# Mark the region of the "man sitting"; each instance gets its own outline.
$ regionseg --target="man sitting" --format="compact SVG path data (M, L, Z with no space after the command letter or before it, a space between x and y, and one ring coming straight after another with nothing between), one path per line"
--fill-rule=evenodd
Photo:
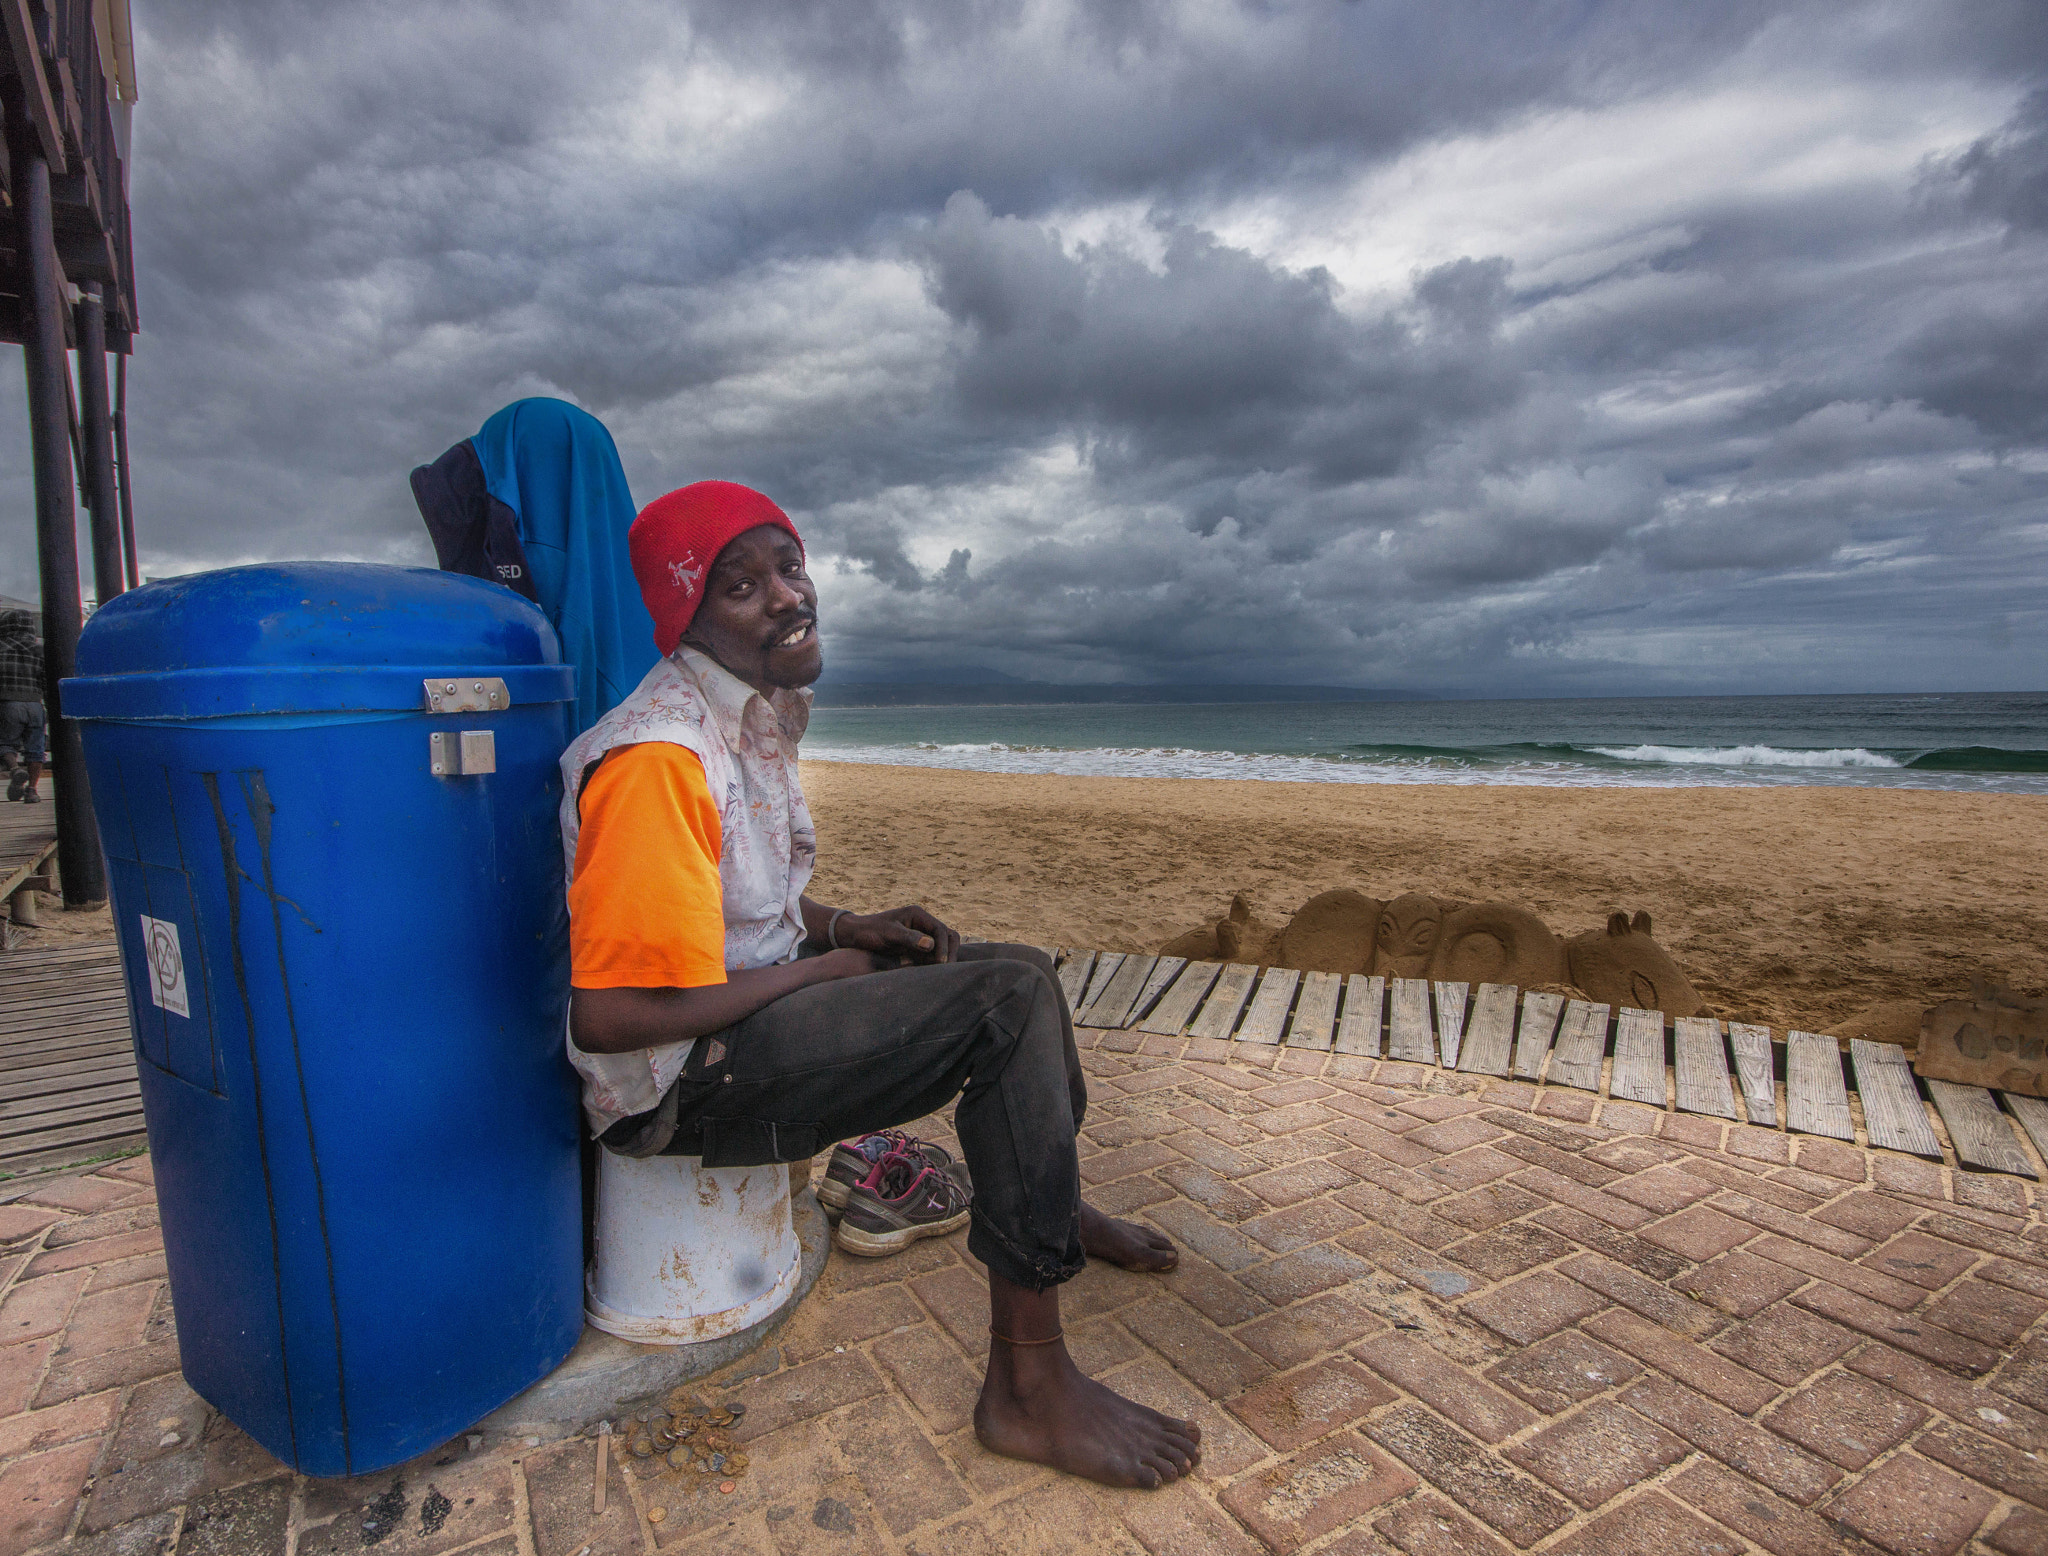
M968 1246L989 1272L992 1347L974 1419L988 1448L1116 1485L1159 1486L1199 1462L1199 1428L1130 1402L1079 1373L1061 1338L1058 1289L1091 1255L1137 1270L1170 1270L1178 1255L1162 1235L1103 1215L1080 1202L1076 1138L1087 1100L1065 1000L1043 952L1017 945L969 945L920 906L863 915L808 899L816 839L798 778L797 747L808 720L809 688L822 671L815 595L795 526L766 496L730 483L704 482L673 492L644 508L630 531L631 558L664 655L635 691L569 747L562 760L572 948L571 1060L583 1075L586 1112L607 1148L629 1155L700 1155L708 1168L803 1160L832 1141L904 1124L959 1098L954 1122L974 1184Z

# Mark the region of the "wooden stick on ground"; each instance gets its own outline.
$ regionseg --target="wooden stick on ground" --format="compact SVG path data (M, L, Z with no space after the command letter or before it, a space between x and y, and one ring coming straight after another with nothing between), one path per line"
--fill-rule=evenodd
M593 1513L598 1514L605 1512L607 1503L608 1457L610 1434L610 1422L605 1420L599 1427L595 1466L595 1479L593 1497Z

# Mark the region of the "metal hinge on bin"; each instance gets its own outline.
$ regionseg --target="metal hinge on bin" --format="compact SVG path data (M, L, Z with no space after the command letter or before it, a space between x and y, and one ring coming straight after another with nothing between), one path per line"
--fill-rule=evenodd
M511 704L505 681L501 678L437 678L428 678L423 682L424 704L427 711L437 713L473 713L508 709Z
M487 774L496 772L494 731L437 731L430 734L430 770L433 775L445 777Z

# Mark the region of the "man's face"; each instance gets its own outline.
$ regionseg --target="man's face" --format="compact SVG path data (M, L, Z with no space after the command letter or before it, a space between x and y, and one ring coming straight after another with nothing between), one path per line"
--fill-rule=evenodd
M807 686L817 680L823 669L816 624L816 590L805 571L801 548L788 532L776 525L761 525L738 536L718 555L707 576L703 598L682 641L702 650L759 692Z

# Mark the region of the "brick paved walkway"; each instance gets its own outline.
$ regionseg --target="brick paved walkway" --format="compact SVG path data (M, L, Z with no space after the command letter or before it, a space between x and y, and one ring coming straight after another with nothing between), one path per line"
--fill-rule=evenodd
M840 1257L775 1346L706 1398L743 1400L751 1468L729 1495L614 1471L605 1515L592 1516L592 1443L464 1445L353 1484L297 1480L208 1410L179 1382L145 1159L44 1184L0 1208L0 1552L455 1552L559 1556L686 1552L1284 1552L1473 1556L1517 1550L1599 1553L2045 1552L2048 1533L2048 1237L2027 1185L1815 1140L1399 1065L1212 1045L1089 1033L1095 1088L1082 1165L1098 1205L1151 1219L1182 1241L1184 1265L1164 1281L1093 1266L1067 1290L1068 1331L1082 1365L1124 1391L1202 1421L1208 1457L1198 1478L1161 1493L1107 1493L982 1454L967 1427L986 1323L981 1276L956 1238L875 1263Z

